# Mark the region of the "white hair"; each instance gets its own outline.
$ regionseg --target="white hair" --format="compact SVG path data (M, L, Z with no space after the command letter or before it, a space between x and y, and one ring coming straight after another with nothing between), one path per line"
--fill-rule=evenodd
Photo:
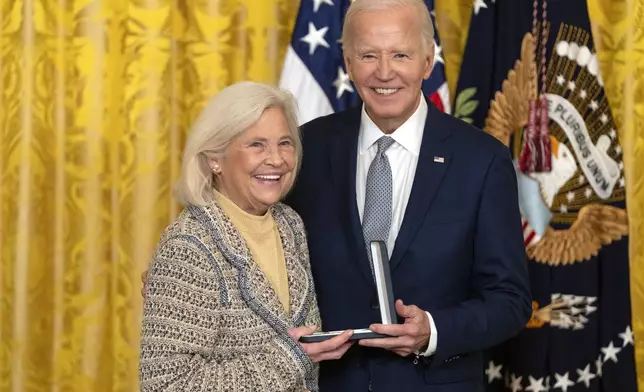
M212 202L217 184L212 170L208 164L209 158L222 158L231 142L259 120L265 110L272 108L280 108L286 119L291 134L296 155L295 165L290 183L286 186L282 196L289 192L298 173L301 160L302 148L298 125L296 104L293 95L287 91L262 83L246 81L227 86L211 99L192 126L184 150L181 175L175 186L175 196L182 205L205 205Z
M341 40L344 51L352 50L353 38L353 31L350 27L353 19L358 13L388 10L398 7L415 7L421 31L421 41L424 49L429 51L433 47L434 37L434 28L428 8L423 0L353 0L348 9L344 21Z

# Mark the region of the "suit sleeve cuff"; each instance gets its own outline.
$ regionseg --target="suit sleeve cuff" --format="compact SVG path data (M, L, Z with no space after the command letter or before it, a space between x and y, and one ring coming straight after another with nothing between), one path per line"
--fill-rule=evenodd
M425 312L427 315L430 326L430 334L429 343L426 351L419 354L425 357L433 355L436 351L437 347L437 330L433 318L429 312Z

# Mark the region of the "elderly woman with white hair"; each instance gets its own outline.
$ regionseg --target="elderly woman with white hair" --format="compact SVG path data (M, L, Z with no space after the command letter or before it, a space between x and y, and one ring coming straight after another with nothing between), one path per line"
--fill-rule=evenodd
M179 216L162 234L147 276L141 341L140 382L142 391L317 391L317 363L322 360L340 358L351 344L349 331L325 342L304 344L297 342L301 336L315 331L321 325L309 262L305 231L302 221L295 211L280 202L295 182L301 156L301 144L293 99L289 93L261 83L243 82L225 88L209 103L195 123L186 143L181 176L176 187L176 196L186 207Z

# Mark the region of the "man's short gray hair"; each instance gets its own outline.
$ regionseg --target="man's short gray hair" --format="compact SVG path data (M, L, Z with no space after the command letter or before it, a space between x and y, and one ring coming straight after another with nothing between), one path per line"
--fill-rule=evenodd
M343 51L352 50L352 30L350 27L353 17L359 13L386 10L396 7L401 7L410 6L416 8L420 26L421 34L421 42L424 48L429 51L432 48L434 40L434 30L430 14L424 0L354 0L350 5L344 19L341 41L343 46Z
M269 108L278 108L282 110L289 128L296 154L295 165L291 183L286 186L282 196L289 192L298 173L301 160L302 147L297 118L296 101L291 93L267 84L247 81L228 86L215 95L205 107L193 125L185 145L182 164L181 175L175 186L175 196L182 205L206 205L214 199L215 180L212 170L208 164L209 158L222 158L231 142L259 120L263 113Z

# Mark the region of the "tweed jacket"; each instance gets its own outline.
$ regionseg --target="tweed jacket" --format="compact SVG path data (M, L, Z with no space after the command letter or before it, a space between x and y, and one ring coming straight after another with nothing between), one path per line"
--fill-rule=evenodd
M205 207L189 206L162 234L149 270L143 316L140 361L140 385L143 392L170 391L317 391L318 368L288 334L288 328L306 325L321 325L309 262L305 230L302 221L295 211L283 204L278 204L269 209L276 222L284 251L289 286L290 312L285 311L276 293L261 269L254 261L244 239L220 207L215 203Z

